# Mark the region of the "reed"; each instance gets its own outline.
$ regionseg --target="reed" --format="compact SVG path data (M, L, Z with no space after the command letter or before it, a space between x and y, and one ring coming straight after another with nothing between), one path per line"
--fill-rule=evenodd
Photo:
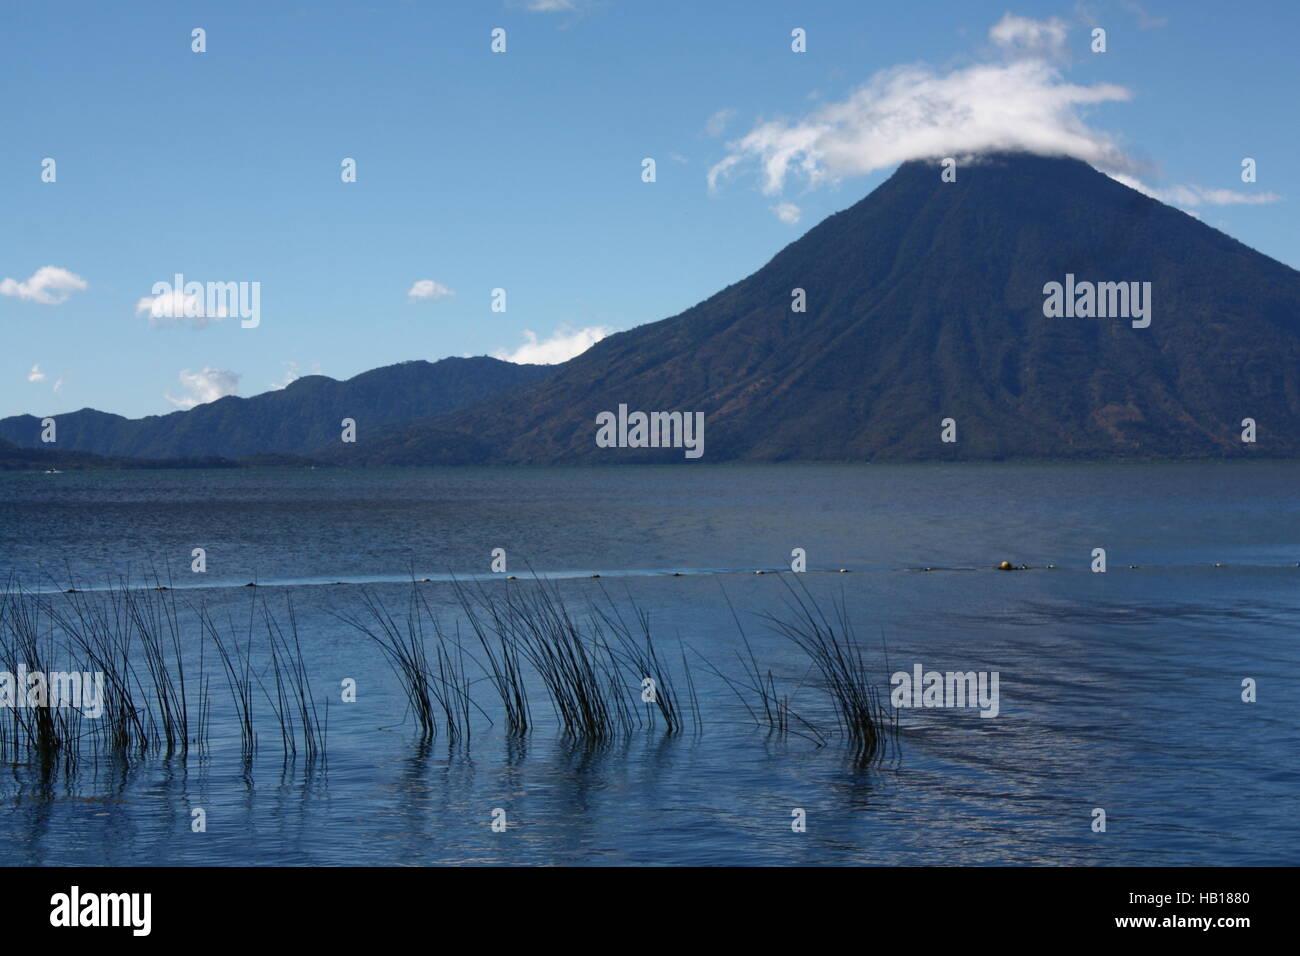
M201 607L198 612L201 630L212 640L226 677L240 730L241 754L245 760L251 759L257 747L257 736L253 716L253 681L250 649L252 637L252 611L245 644L241 646L236 633L223 638L220 630L205 607Z
M629 594L628 599L635 620L630 625L602 586L605 603L598 606L593 604L591 610L596 632L606 646L603 636L606 631L613 635L617 646L616 655L636 681L634 690L640 692L646 689L645 680L653 680L653 699L647 703L659 714L667 734L679 734L684 726L684 716L681 711L673 673L661 660L652 635L648 611L633 604ZM694 704L693 713L698 728L699 714L692 684L688 692ZM685 682L690 683L689 668L683 652L683 671Z
M280 611L255 594L244 622L218 621L204 603L184 613L170 584L144 590L121 582L102 591L30 595L11 581L0 594L0 669L47 673L56 664L103 675L102 716L93 720L74 707L12 707L0 712L0 759L73 772L81 759L130 761L151 755L184 758L194 749L207 752L213 714L212 669L223 674L238 728L241 756L249 763L270 725L286 761L301 755L313 762L327 754L329 708L313 697L297 614L291 600ZM379 646L402 688L423 743L444 732L449 743L469 747L476 722L504 715L505 736L516 742L536 729L536 700L544 694L560 734L588 743L603 742L647 728L675 737L689 726L702 733L704 722L690 660L679 637L675 655L666 653L647 612L630 597L616 602L603 586L576 615L559 584L534 576L530 582L493 581L469 585L453 580L454 605L437 611L414 582L404 614L394 614L369 590L361 591L362 614L335 614ZM800 736L821 747L840 736L866 763L876 759L896 737L897 719L882 707L866 654L857 640L842 598L825 611L803 583L788 583L788 613L758 615L802 652L808 663L803 680L782 681L761 661L728 597L727 604L742 638L738 672L725 673L696 652L696 656L739 698L755 723L775 734ZM813 674L828 697L835 724L822 726L796 712L791 703ZM501 706L490 713L474 697L485 683Z
M619 665L610 647L599 634L586 638L553 584L537 578L526 588L507 587L497 592L480 587L477 601L462 605L477 634L485 627L511 648L517 659L526 663L546 691L559 727L565 735L595 740L604 740L621 731L630 730L634 723L631 707L616 675Z
M740 701L756 725L767 728L770 733L779 736L792 734L809 740L821 748L828 742L824 731L792 709L789 692L779 692L772 671L761 666L734 606L724 590L723 596L745 649L745 653L735 652L743 677L730 677L702 657L705 664L732 692Z
M153 699L156 703L166 754L187 753L190 741L189 706L185 679L184 656L181 649L180 626L174 599L154 592L133 592L128 590L123 593L128 615L138 635L146 669L152 683Z
M131 617L129 589L122 588L109 591L102 600L93 600L85 594L69 595L65 601L27 597L21 602L35 614L49 618L63 635L69 648L83 657L86 669L102 674L104 687L101 717L93 723L91 742L94 747L123 758L148 753L153 745L159 721L143 698L144 688L132 659L131 650L135 627Z
M762 615L777 632L783 635L805 653L820 676L822 685L829 694L839 730L850 743L858 759L869 762L882 756L888 744L896 738L897 718L883 707L865 655L857 639L843 599L832 602L833 618L826 614L801 580L798 588L785 581L791 601L788 606L792 615L782 618L769 614Z
M486 661L485 671L487 679L495 691L503 709L506 734L513 738L525 737L533 723L524 677L524 667L518 646L505 636L508 632L494 602L486 602L487 621L475 611L472 594L458 581L453 581L455 594Z
M417 595L413 587L409 604L405 628L396 620L379 599L368 591L362 591L362 601L369 615L368 621L348 613L337 613L337 617L363 633L382 650L407 697L410 712L414 715L422 739L431 740L437 735L435 697L422 628Z

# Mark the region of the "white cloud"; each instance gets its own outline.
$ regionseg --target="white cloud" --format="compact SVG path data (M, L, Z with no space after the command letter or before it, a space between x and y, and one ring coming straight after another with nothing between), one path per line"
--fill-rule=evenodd
M1128 158L1112 136L1087 124L1083 114L1087 107L1131 99L1129 89L1113 84L1075 85L1064 80L1060 63L1067 55L1068 24L1059 19L1037 20L1005 14L988 32L998 57L994 60L943 72L916 63L879 71L841 102L827 103L796 120L776 119L759 123L744 136L728 144L728 154L710 168L707 179L710 192L743 169L754 168L764 195L779 196L791 180L813 189L908 161L952 156L962 160L981 153L1016 151L1081 159L1129 186L1162 201L1182 206L1272 203L1284 198L1278 194L1185 186L1151 189L1135 178L1145 165ZM784 202L772 208L784 222Z
M727 108L717 111L709 117L705 124L704 131L706 136L713 137L718 137L723 134L728 123L735 114L736 110Z
M1163 27L1169 22L1167 17L1153 16L1140 4L1136 2L1126 2L1121 5L1129 12L1136 16L1138 20L1138 28L1144 30Z
M273 390L279 390L284 388L301 377L300 367L298 362L290 361L283 363L286 367L286 371L284 379L278 383L271 383L270 388ZM305 373L309 375L316 375L321 374L320 364L316 363L311 370Z
M151 328L169 325L188 324L195 329L205 329L210 323L229 317L226 307L214 301L212 311L207 310L204 296L199 293L186 294L181 290L173 290L158 295L144 297L138 300L135 307L136 314L147 314Z
M1217 188L1203 188L1198 186L1176 185L1163 189L1150 187L1134 177L1120 173L1110 173L1113 179L1146 195L1168 204L1179 206L1222 205L1261 205L1281 201L1284 197L1274 192L1247 192Z
M941 75L924 66L906 66L880 71L842 102L826 104L794 123L780 120L764 122L730 145L731 153L708 172L710 190L744 164L754 162L760 167L764 194L779 194L789 177L800 176L813 188L849 176L862 175L912 159L967 155L984 152L1022 150L1040 154L1073 156L1097 165L1124 171L1134 168L1107 134L1088 127L1076 111L1081 106L1129 99L1129 91L1112 83L1082 86L1062 82L1058 69L1040 58L996 64L980 64Z
M40 371L39 363L33 365L31 370L27 376L27 381L37 383L44 381L46 378L46 374Z
M570 11L577 8L573 0L528 0L527 8L531 11L536 12L557 12Z
M794 203L784 202L771 207L780 221L788 225L794 225L798 223L801 217L801 208Z
M0 295L16 297L23 300L49 305L57 305L67 300L73 292L84 290L89 286L84 279L65 269L53 266L40 267L29 279L20 281L9 277L0 281Z
M1065 55L1065 42L1068 31L1067 23L1057 18L1041 21L1014 15L1008 12L989 30L989 38L1006 54L1017 56L1027 56L1057 58Z
M422 279L416 281L407 292L408 298L414 301L419 300L434 300L455 294L454 291L431 279Z
M607 326L595 326L576 329L562 325L549 339L539 341L536 333L530 330L524 330L525 343L514 351L500 350L493 353L493 357L518 364L558 364L580 354L616 330Z
M228 395L237 394L239 382L242 377L239 373L205 366L200 372L193 372L186 368L179 373L178 378L186 393L178 398L168 393L164 395L167 401L178 408L189 409L201 404L207 403Z
M53 391L56 393L60 392L62 388L65 380L61 377L57 379L53 387Z

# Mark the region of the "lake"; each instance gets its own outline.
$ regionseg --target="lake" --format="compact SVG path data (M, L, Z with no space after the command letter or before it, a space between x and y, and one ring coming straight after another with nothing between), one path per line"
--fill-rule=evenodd
M674 465L665 467L0 473L0 573L9 583L11 607L105 607L121 585L172 587L138 594L151 607L174 608L192 696L201 670L210 682L207 745L184 756L88 754L70 771L9 752L0 786L0 864L856 864L1293 865L1300 861L1300 828L1295 819L1300 592L1300 462L1141 464ZM597 740L561 733L544 681L530 670L522 678L533 720L527 735L510 735L457 588L487 597L549 591L584 628L594 613L645 614L670 682L689 714L681 733L666 734L634 679L621 688L639 726ZM832 699L808 656L778 628L800 594L846 619L898 728L888 753L865 764L836 728ZM402 624L413 596L439 624L447 647L464 651L469 736L421 738L402 683L379 645L355 626L378 601ZM273 712L276 698L265 613L283 625L292 606L310 698L327 722L324 757L285 756ZM892 708L890 676L929 671L999 675L996 717L969 706ZM199 625L199 611L248 647L258 738L256 753L241 757L238 711L212 642ZM800 720L784 734L754 723L760 696L745 685L747 659L769 674ZM791 572L793 549L804 549L807 572ZM493 573L493 549L504 550L507 573ZM1105 549L1106 573L1094 573L1094 549ZM206 571L191 571L194 548L204 550ZM60 641L47 616L41 639ZM1027 570L996 571L1003 559ZM1248 678L1258 700L1241 699Z

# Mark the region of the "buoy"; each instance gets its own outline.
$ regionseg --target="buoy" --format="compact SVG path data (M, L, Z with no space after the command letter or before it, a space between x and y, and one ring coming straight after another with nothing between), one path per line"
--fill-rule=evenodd
M671 576L678 577L685 576L680 572L674 572Z
M594 579L596 578L600 578L600 574L593 574L589 576Z
M1007 571L1015 570L1013 566L1009 561L1004 560L998 566L998 570Z
M257 587L256 583L250 582L245 585L245 587Z
M159 591L165 591L170 589L166 586L159 585L154 588L154 590Z
M845 573L849 573L847 568L842 568L837 572L842 574Z
M766 573L763 570L759 569L754 571L754 574L759 575Z
M513 575L508 575L506 580L517 580L517 577Z
M1053 564L1048 564L1046 567L1049 569L1054 569L1057 567Z

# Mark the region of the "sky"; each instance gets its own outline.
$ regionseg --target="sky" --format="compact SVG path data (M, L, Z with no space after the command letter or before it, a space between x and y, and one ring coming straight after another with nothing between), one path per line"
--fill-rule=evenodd
M342 379L397 361L486 354L518 361L562 362L607 334L677 314L754 271L826 216L856 203L910 157L971 155L995 146L1075 155L1289 265L1300 268L1298 91L1300 4L1117 0L1079 3L929 2L923 5L743 0L466 0L459 2L24 3L0 0L0 414L56 415L88 406L133 417L165 413L230 394L255 395L314 372ZM187 316L163 286L180 273L188 283L258 283L257 324L225 309ZM1242 182L1242 159L1255 159L1256 181ZM1105 30L1105 52L1093 52L1095 28ZM504 30L504 53L491 49L496 29Z

